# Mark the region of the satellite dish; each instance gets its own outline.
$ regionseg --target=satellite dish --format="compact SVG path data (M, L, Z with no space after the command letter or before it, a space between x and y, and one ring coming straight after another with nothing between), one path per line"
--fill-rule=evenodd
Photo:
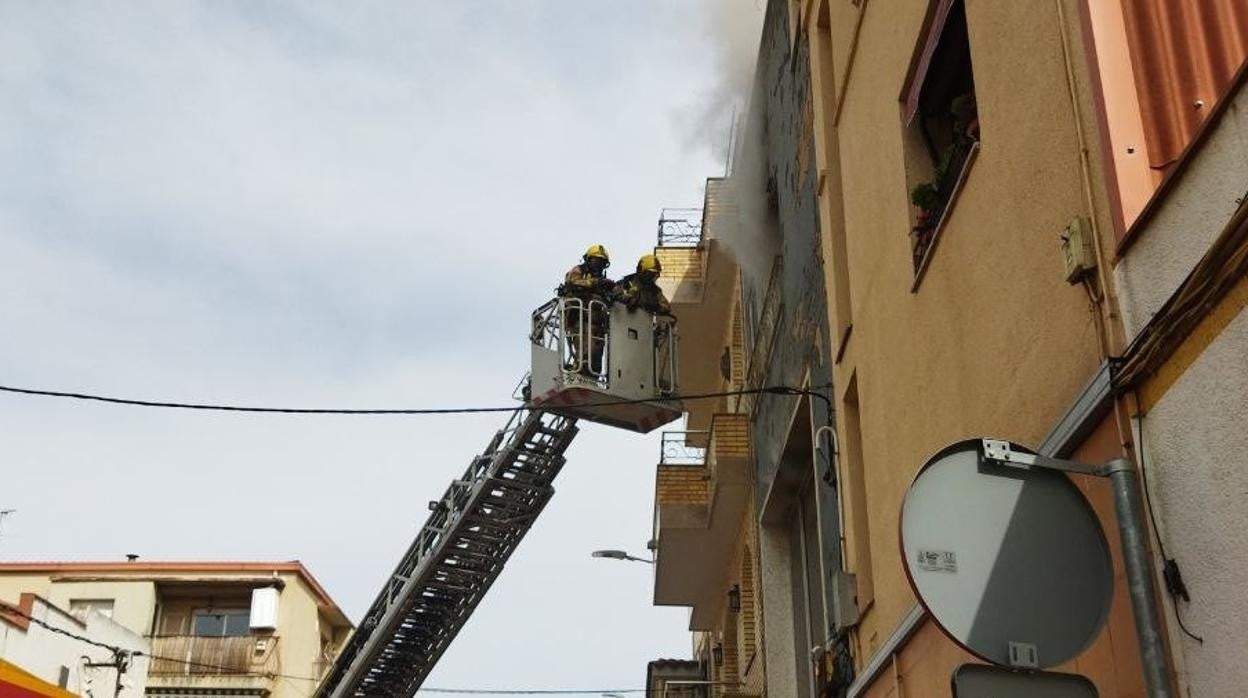
M1001 666L1035 668L1056 666L1079 655L1098 635L1107 619L1112 595L1112 566L1106 539L1094 512L1075 485L1060 472L983 461L981 439L958 442L937 453L922 467L905 496L901 512L900 538L904 568L916 595L944 634L981 659ZM1014 444L1015 451L1030 452Z

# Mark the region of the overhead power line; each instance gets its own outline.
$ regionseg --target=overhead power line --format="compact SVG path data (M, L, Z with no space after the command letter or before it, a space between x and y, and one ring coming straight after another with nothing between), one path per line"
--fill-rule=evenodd
M522 408L543 409L540 405L435 408L385 408L375 409L276 407L144 400L106 396L80 392L57 391L0 385L0 392L32 396L53 397L141 407L230 412L325 415L440 415L512 412ZM755 394L810 395L828 401L826 396L810 390L785 386L772 386L760 388L671 396L668 400L688 401ZM605 407L656 402L656 399L630 399L578 404L574 407Z
M188 667L218 671L224 674L244 674L236 668L159 655L101 642L61 628L28 614L13 606L5 604L0 607L0 614L10 614L20 617L49 631L101 649L107 650L115 656L146 657L152 660L175 663ZM470 695L594 695L607 693L626 694L646 693L644 689L486 689L429 687L418 689L418 693ZM274 678L319 682L319 678L267 672L263 676Z

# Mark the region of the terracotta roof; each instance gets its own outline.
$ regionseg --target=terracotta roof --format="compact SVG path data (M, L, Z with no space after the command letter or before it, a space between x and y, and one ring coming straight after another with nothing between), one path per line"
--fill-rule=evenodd
M1236 71L1248 55L1248 4L1241 0L1200 0L1177 2L1157 2L1153 0L1121 0L1151 166L1156 169L1165 169L1177 159L1206 117L1225 93Z
M345 619L341 611L326 591L299 560L280 562L214 561L104 561L100 562L84 561L52 561L0 562L0 574L27 573L39 574L62 573L69 574L134 573L155 575L177 573L203 573L282 572L295 574L310 588L321 604Z

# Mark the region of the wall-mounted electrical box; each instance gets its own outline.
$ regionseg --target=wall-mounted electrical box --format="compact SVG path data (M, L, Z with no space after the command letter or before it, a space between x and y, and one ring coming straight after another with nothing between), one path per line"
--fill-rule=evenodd
M1089 221L1083 217L1076 217L1066 228L1060 236L1066 276L1066 282L1073 284L1079 282L1085 275L1096 267Z

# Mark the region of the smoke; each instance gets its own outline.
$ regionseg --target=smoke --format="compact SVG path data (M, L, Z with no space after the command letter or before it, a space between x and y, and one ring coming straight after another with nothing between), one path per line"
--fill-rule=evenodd
M690 144L708 148L719 162L727 163L732 147L731 195L737 205L738 214L734 220L719 220L713 235L722 242L750 281L760 279L765 284L773 256L778 252L778 230L767 190L767 166L762 140L762 130L759 106L750 103L764 20L768 0L708 0L705 29L714 52L715 82L702 95L690 124Z
M715 81L700 97L687 115L687 134L691 147L707 147L719 161L724 162L728 155L729 140L734 118L740 122L751 89L765 11L766 0L707 0L704 31L714 52Z

